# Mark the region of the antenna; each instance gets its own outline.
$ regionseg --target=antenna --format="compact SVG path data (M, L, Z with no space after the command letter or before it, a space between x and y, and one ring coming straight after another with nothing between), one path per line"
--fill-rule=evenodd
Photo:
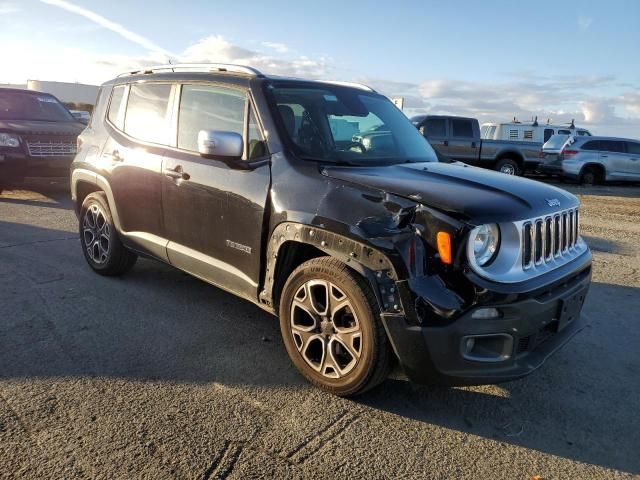
M539 125L538 122L538 118L536 115L535 118L532 124L532 126L537 127Z
M569 128L571 129L575 129L576 128L575 125L575 119L572 119L571 123Z

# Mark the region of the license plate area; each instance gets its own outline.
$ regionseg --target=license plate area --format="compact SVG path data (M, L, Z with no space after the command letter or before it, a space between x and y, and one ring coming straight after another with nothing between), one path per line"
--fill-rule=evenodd
M568 325L574 321L579 317L584 301L586 294L584 291L580 291L567 298L561 300L560 302L558 314L558 324L557 331L561 331Z

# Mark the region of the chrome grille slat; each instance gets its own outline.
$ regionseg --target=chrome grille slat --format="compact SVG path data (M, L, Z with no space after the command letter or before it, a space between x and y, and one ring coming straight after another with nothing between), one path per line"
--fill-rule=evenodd
M579 209L575 208L556 213L551 216L537 218L523 222L521 231L522 241L521 245L522 251L522 267L526 270L548 264L562 262L574 255L579 235Z
M27 141L27 145L30 157L45 157L68 156L76 155L76 145L74 142L64 141L35 141Z

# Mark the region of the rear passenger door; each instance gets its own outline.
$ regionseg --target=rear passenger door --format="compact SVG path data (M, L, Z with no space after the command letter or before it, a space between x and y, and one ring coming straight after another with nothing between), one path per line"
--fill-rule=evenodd
M474 164L478 158L479 146L478 134L474 130L474 123L471 119L455 118L450 118L450 125L451 132L449 140L449 157L470 164Z
M256 114L252 107L248 91L242 88L199 83L182 85L176 101L176 139L172 148L168 149L163 165L162 196L165 229L169 241L167 248L169 259L172 264L192 274L247 298L257 299L257 289L260 273L264 213L270 182L270 168L266 147ZM198 153L197 138L200 130L212 130L234 132L242 135L245 141L243 164L205 158ZM183 172L182 178L175 178L175 171Z
M423 124L422 132L432 146L437 152L446 157L450 156L449 155L448 127L446 118L427 118Z
M628 175L627 171L629 170L631 161L625 151L625 146L623 141L609 140L600 140L600 146L601 150L600 155L601 162L606 166L608 176L617 179L623 178Z
M162 160L169 137L171 110L170 106L173 89L172 85L167 83L138 83L130 86L121 85L113 88L106 121L110 134L103 149L101 162L110 177L109 182L112 192L118 218L125 242L137 249L166 261L166 242L164 237L161 194Z

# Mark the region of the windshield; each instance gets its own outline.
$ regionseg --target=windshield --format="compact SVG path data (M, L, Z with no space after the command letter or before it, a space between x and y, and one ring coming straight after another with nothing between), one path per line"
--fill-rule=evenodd
M43 94L26 93L11 91L0 91L0 120L29 120L59 122L76 122L74 118L62 104L54 96Z
M300 158L358 165L378 163L425 162L437 162L436 154L428 142L411 123L407 117L389 100L375 93L363 92L351 88L326 86L298 86L291 84L269 87L286 134Z

